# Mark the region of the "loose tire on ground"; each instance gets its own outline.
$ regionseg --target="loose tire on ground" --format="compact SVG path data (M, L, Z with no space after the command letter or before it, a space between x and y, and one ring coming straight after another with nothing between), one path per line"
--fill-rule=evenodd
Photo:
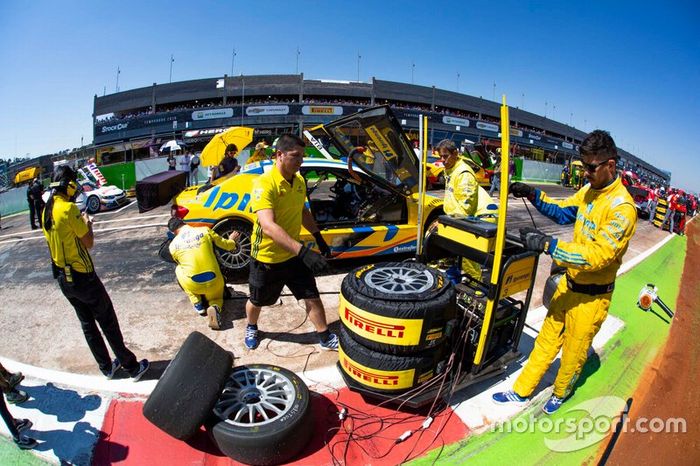
M248 276L251 257L251 246L252 226L248 223L240 220L228 219L224 219L217 223L213 228L216 233L223 237L228 238L233 231L238 231L240 235L236 242L236 248L232 251L226 251L215 247L215 253L223 276L228 280L232 280Z
M264 364L254 364L236 367L226 381L224 390L214 408L214 416L220 420L210 429L216 444L223 453L237 461L247 464L268 465L283 463L295 456L305 447L311 436L314 426L311 417L310 395L307 387L297 375L288 370L277 366Z
M233 358L230 353L199 332L192 332L187 338L178 352L168 366L143 407L143 414L152 423L173 437L183 440L193 436L209 415L221 392L225 379L231 370Z
M371 350L356 342L345 327L341 327L339 334L339 366L342 372L356 383L371 391L382 393L399 393L418 386L443 372L443 368L446 363L444 347L434 348L414 355L402 356L382 353Z
M416 262L388 262L364 266L349 273L342 282L339 311L341 322L354 340L372 350L392 354L409 354L439 346L447 337L454 322L456 310L454 289L443 273Z

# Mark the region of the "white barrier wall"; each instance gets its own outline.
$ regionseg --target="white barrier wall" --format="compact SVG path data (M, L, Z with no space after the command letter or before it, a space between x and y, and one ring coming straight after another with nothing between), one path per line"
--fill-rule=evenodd
M160 172L168 170L168 166L167 157L156 158L139 160L135 161L135 171L136 181L139 181L147 177ZM197 175L197 180L196 184L204 183L208 178L208 167L200 165ZM250 155L250 149L245 149L238 154L237 158L241 167L245 164ZM176 155L176 169L185 171L186 169L182 162L184 155Z
M521 178L522 179L529 182L559 182L561 173L563 169L562 165L543 162L532 160L523 160L523 170Z
M4 216L24 211L28 211L29 208L26 195L27 189L26 185L17 188L13 188L7 191L0 193L0 215Z

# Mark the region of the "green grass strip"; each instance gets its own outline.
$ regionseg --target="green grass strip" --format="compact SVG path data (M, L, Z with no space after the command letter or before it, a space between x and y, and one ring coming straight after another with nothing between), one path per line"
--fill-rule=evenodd
M535 402L511 421L511 431L492 431L468 437L461 441L445 447L436 463L441 465L464 464L474 465L515 464L540 464L577 465L593 462L602 447L601 440L606 441L603 434L580 436L574 445L583 447L574 451L556 452L546 445L573 435L566 432L565 422L586 422L591 419L585 411L567 412L571 408L602 396L615 396L626 400L633 395L644 370L662 348L668 336L670 325L652 312L644 312L636 306L639 291L646 283L654 283L659 289L659 297L674 310L685 260L687 242L685 237L678 236L633 269L617 279L610 313L624 321L625 326L608 341L599 357L590 357L584 367L575 393L554 415L548 416L541 412L542 401ZM433 464L440 449L436 449L410 464L417 465ZM616 421L609 418L620 413L616 406L615 411L605 415L614 428ZM550 423L563 426L557 434ZM652 308L661 316L666 316L655 304Z
M0 437L0 464L4 466L44 466L52 463L50 463L39 458L29 451L20 450L9 437Z

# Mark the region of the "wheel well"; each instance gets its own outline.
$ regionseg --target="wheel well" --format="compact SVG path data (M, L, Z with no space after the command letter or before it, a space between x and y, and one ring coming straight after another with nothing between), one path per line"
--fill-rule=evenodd
M252 228L253 224L250 220L242 217L227 217L219 220L212 226L212 229L214 229L218 226L228 221L235 222L240 222L245 224Z
M444 215L444 211L442 207L438 207L433 210L428 216L426 221L424 225L424 231L427 231L427 229L431 224L433 221L437 219L440 215Z

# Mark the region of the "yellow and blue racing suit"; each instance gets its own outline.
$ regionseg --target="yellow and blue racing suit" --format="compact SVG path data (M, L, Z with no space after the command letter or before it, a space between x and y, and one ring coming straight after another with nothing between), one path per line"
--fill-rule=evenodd
M176 275L178 281L193 305L201 302L202 295L207 301L209 306L216 305L222 307L225 282L222 276L214 251L215 246L229 251L235 248L236 243L232 240L223 238L207 227L194 227L187 225L181 227L169 247L170 253L177 264Z
M550 242L545 252L550 255L555 263L566 268L566 278L561 280L552 298L549 309L527 364L514 384L513 390L520 396L527 397L531 395L561 348L562 350L561 364L554 383L553 395L565 399L570 393L587 358L587 353L593 339L607 316L616 275L636 226L636 209L633 199L618 178L605 188L596 191L588 185L569 198L561 201L552 200L541 190L535 189L534 205L543 214L560 224L574 224L573 241L567 242L555 239Z

